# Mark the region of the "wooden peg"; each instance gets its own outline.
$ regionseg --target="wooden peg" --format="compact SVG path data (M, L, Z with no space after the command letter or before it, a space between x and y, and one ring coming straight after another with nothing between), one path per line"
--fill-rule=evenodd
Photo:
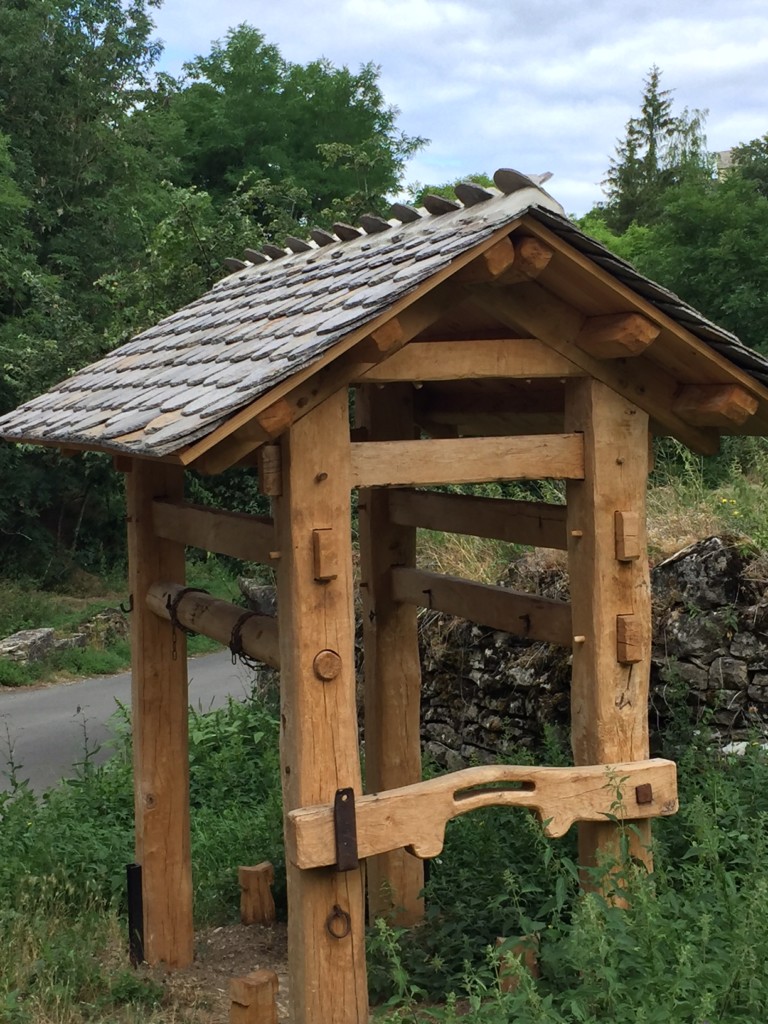
M318 582L326 582L336 579L338 575L337 553L332 528L313 530L314 579Z
M616 626L617 633L616 635L617 649L616 653L617 661L622 664L632 664L641 662L643 658L643 633L641 623L638 616L631 614L617 615Z
M242 925L263 924L272 924L275 919L275 905L271 890L274 880L274 868L270 862L262 862L254 866L241 866L238 870L238 877L241 894L240 905L241 921Z
M641 554L640 535L640 516L635 512L616 511L614 516L615 524L615 539L616 559L623 562L632 561L639 558Z

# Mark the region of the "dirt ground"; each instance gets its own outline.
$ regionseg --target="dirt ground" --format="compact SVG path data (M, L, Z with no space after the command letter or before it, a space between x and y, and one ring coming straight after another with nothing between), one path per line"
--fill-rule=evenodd
M166 989L168 1003L187 1017L191 1017L201 1024L228 1024L230 1007L229 984L231 979L244 976L257 969L271 969L278 975L279 987L277 999L279 1020L288 1020L287 936L285 923L277 923L271 926L234 924L206 929L197 933L195 961L189 968L169 973L155 969L143 968L149 975ZM171 1015L170 1020L179 1019Z

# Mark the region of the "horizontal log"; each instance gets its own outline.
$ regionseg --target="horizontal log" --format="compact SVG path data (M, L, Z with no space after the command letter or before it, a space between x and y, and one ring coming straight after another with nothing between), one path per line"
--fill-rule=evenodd
M563 836L576 821L636 820L675 814L678 806L675 762L659 758L636 762L568 768L493 765L472 768L385 792L355 798L355 810L358 854L361 859L404 847L420 858L434 857L443 850L446 822L465 813L490 806L523 807L533 810L542 822L545 835L552 838ZM336 861L334 810L332 804L292 810L287 816L287 854L292 863L302 869L332 866Z
M696 426L723 427L740 427L758 410L759 401L744 388L738 385L688 385L681 388L673 403L673 411L687 422Z
M179 592L185 588L175 583L158 582L149 587L146 599L147 605L154 614L168 620L172 619L169 607L177 599L176 616L181 625L226 645L230 646L234 625L246 614L242 608L199 591L191 591L179 598ZM277 621L271 617L253 613L241 624L240 635L243 653L274 668L279 668L279 650Z
M396 567L391 570L393 598L398 601L440 611L525 638L570 647L572 642L571 607L567 602L514 591L503 587L488 585L427 571L405 567Z
M508 437L440 439L413 441L364 442L351 444L351 474L353 487L428 485L452 483L473 483L521 479L584 479L583 435L575 433Z
M584 371L569 360L535 338L509 339L411 342L383 362L373 367L363 374L359 381L366 383L413 382L515 378L519 379L564 378L584 375Z
M246 561L267 564L274 561L275 547L273 522L271 518L255 516L245 513L218 510L199 505L155 500L153 504L153 518L155 534L159 537Z
M389 492L389 510L391 520L398 525L419 527L439 531L501 540L506 542L565 550L567 546L565 522L566 507L539 502L517 501L477 496L392 488Z

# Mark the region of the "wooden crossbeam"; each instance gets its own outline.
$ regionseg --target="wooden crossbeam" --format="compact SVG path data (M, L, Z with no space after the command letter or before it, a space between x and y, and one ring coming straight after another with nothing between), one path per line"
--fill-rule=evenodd
M226 645L231 643L234 626L243 618L239 633L243 653L274 668L280 667L277 621L273 618L255 613L247 614L242 608L199 591L192 591L180 596L181 584L158 582L149 587L146 601L149 608L155 615L166 620L172 620L170 608L175 604L175 617L181 625Z
M431 485L449 483L468 483L518 479L581 479L584 473L583 454L583 440L580 434L554 434L513 437L439 439L417 441L361 442L351 444L352 487Z
M652 759L636 762L568 768L493 765L472 768L386 792L358 797L355 802L358 856L364 858L403 847L419 858L437 857L443 849L446 822L468 812L492 806L529 808L537 814L548 837L555 838L564 835L575 821L635 820L675 814L678 806L675 763L665 759ZM302 870L334 865L336 856L333 804L296 809L288 814L286 839L288 859Z
M396 600L452 614L492 628L506 631L514 635L567 647L572 644L571 606L567 602L514 591L503 587L488 585L418 569L396 567L391 570L393 595Z
M411 342L389 358L367 370L360 378L361 382L372 383L466 380L493 378L537 379L542 378L564 378L585 375L581 368L537 339L523 338L508 339Z
M269 564L275 560L274 526L271 518L255 516L244 513L218 510L204 506L180 502L154 501L153 506L153 519L155 536L250 562Z
M478 496L400 489L393 489L388 492L390 515L393 522L405 526L414 526L433 530L501 540L513 543L566 550L566 507L540 502L516 501Z
M587 319L583 314L535 282L503 290L489 285L478 285L473 290L473 299L483 310L496 316L500 322L514 329L529 331L583 369L585 374L607 385L614 391L645 409L664 429L694 450L703 454L715 454L719 448L719 438L715 431L689 424L674 409L674 401L678 391L678 384L662 366L643 359L633 361L629 369L621 361L598 359L579 348L575 342Z
M731 428L741 426L757 411L759 403L756 398L739 385L688 385L681 388L673 404L673 411L687 422L696 426Z

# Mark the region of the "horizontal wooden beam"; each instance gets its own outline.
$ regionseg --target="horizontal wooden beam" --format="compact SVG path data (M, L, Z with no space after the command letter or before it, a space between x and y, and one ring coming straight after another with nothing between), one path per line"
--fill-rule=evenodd
M508 437L440 439L413 441L351 443L352 487L430 485L453 483L471 483L521 479L582 479L584 475L583 436L577 433Z
M495 378L537 379L542 378L566 378L585 375L583 369L538 340L507 338L509 339L412 342L381 363L371 368L361 376L360 382L375 383L468 380Z
M172 621L171 608L175 606L174 613L177 621L184 627L209 637L227 646L232 644L234 627L240 622L239 637L242 653L275 668L279 668L279 650L277 621L272 617L245 612L243 608L219 599L200 591L181 593L185 588L175 583L158 582L149 587L146 602L151 611L159 617Z
M571 607L568 602L517 592L507 588L478 583L455 577L407 567L395 567L391 571L393 597L398 601L447 613L524 638L570 647L572 642Z
M598 359L633 357L642 353L657 339L661 332L661 328L642 315L634 312L588 317L575 339L575 344L584 351Z
M729 385L689 385L682 387L673 404L673 411L688 423L698 426L721 427L739 427L755 414L759 404L758 399L737 384Z
M500 540L512 543L566 550L566 507L539 502L518 501L477 496L392 488L388 493L390 518L395 524Z
M629 367L620 360L598 359L579 348L575 342L587 318L573 307L535 282L504 290L488 285L478 285L473 289L472 298L484 311L497 317L499 322L515 330L528 331L581 367L586 373L610 387L616 392L645 410L667 432L676 437L695 451L705 454L715 454L719 449L719 438L716 432L707 428L693 426L674 412L673 405L679 386L664 367L647 359L634 360Z
M358 857L365 858L404 847L421 859L438 856L443 849L446 823L467 812L492 806L529 808L537 814L547 837L559 838L577 821L637 820L675 814L678 806L675 763L664 758L617 764L560 768L507 765L493 765L470 768L423 782L354 799ZM336 841L333 805L324 805L293 810L288 814L286 834L288 860L301 869L327 867L336 863Z
M273 522L271 518L255 516L244 513L219 510L200 505L156 500L153 504L153 522L156 536L208 551L226 555L246 561L267 564L274 563L276 554Z

